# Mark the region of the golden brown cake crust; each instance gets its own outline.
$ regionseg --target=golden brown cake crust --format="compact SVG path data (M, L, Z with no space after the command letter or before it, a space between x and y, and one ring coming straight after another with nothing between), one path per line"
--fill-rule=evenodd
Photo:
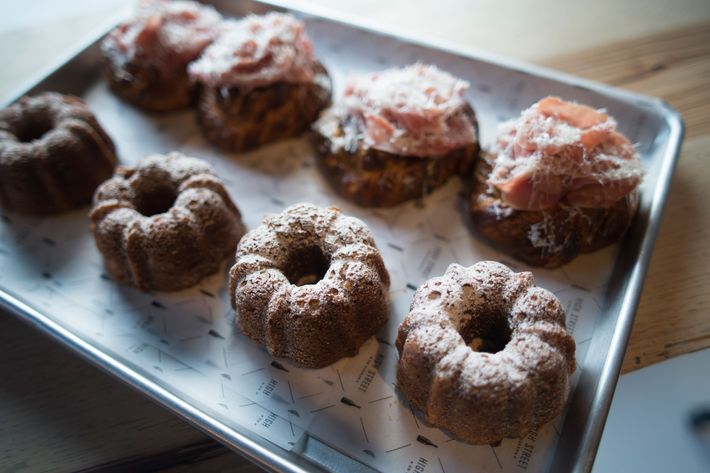
M96 187L111 175L116 164L115 146L84 101L77 97L52 93L45 93L34 97L24 97L16 103L0 111L0 204L7 209L28 214L47 214L66 211L89 203Z
M142 290L172 291L182 289L195 284L204 277L217 271L224 260L231 255L245 230L240 214L223 185L206 162L177 153L166 155L153 155L142 160L135 168L119 167L115 175L97 189L94 206L90 215L93 233L99 250L104 257L107 273L119 282L136 286Z
M218 86L220 87L199 86L197 110L198 123L208 141L222 149L234 152L246 151L278 140L298 136L307 130L320 112L330 104L332 87L330 76L322 64L318 63L316 67L317 72L313 81L300 83L279 82L271 85L256 87L246 91L237 87Z
M143 63L139 60L128 58L117 50L105 47L103 52L105 65L104 70L106 79L111 89L125 101L143 110L150 112L169 112L188 108L194 101L194 88L189 79L186 66L169 68L148 63Z
M331 139L315 130L311 130L310 136L319 166L338 194L362 206L369 207L390 207L412 199L424 197L443 184L452 176L469 174L478 156L479 146L477 141L449 152L443 156L426 157L410 156L401 156L366 146L361 140L354 149L339 148L335 151ZM477 130L475 113L471 107L467 106L464 112Z
M355 355L362 344L387 321L389 276L370 231L360 219L342 215L337 208L322 208L309 204L295 204L279 214L266 217L261 226L245 235L237 248L236 261L230 272L230 290L232 305L237 313L237 324L246 335L265 346L273 356L292 358L300 366L315 368L326 366L343 357Z
M474 227L480 235L491 242L502 251L530 265L551 268L562 266L582 253L592 252L612 244L620 240L632 222L638 206L639 195L637 189L608 208L595 208L579 207L560 203L550 209L539 211L516 210L504 203L498 190L486 182L491 170L491 157L485 156L480 159L475 168L470 199L469 213Z
M399 329L396 345L400 355L397 374L397 388L422 414L427 422L451 432L464 441L475 444L494 444L505 438L519 438L556 417L566 401L569 391L569 376L575 369L575 342L565 329L565 312L559 300L549 291L535 286L532 273L515 273L500 263L484 261L467 268L456 264L450 265L445 274L427 281L416 291L410 310Z

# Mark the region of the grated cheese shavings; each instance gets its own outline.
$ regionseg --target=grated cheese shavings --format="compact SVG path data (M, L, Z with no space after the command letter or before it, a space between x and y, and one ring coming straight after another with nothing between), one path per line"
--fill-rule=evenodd
M279 82L289 82L294 83L311 81L315 75L316 60L312 43L306 34L304 24L288 14L272 12L265 15L250 15L238 21L227 21L216 41L205 50L200 59L190 65L189 72L192 80L211 86L259 87Z
M340 103L328 110L314 127L331 138L334 150L345 148L355 141L361 140L366 146L400 155L427 157L440 156L465 145L477 142L477 131L471 120L464 112L467 105L464 96L470 84L434 66L417 63L404 68L396 68L374 73L351 77L346 86ZM332 135L333 123L344 124L340 134Z
M190 1L142 0L137 5L133 16L129 21L122 23L109 33L101 47L119 51L129 60L138 59L159 65L184 65L196 58L208 44L212 42L218 32L222 17L213 7Z
M564 101L555 97L547 97L522 112L518 119L505 122L499 125L496 143L493 150L497 160L487 182L501 190L505 202L515 208L523 210L540 210L552 207L561 201L584 207L609 207L638 187L643 174L639 156L631 142L617 131L617 123L602 110L595 110L586 106Z

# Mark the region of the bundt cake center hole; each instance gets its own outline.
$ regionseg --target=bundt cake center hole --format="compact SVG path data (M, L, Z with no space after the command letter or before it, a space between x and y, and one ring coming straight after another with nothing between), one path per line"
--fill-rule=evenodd
M47 133L53 129L53 122L49 117L45 116L37 117L24 123L17 131L16 137L20 142L29 143L40 139Z
M175 188L169 185L161 185L151 187L137 195L136 208L143 216L150 216L166 212L172 207L177 197L177 193Z
M503 350L511 338L511 330L504 314L488 314L484 313L475 315L462 324L459 331L467 346L473 350L478 352L489 353L496 353Z
M289 254L284 273L290 282L295 285L299 286L315 284L324 277L330 265L330 261L319 247L315 246L292 249Z

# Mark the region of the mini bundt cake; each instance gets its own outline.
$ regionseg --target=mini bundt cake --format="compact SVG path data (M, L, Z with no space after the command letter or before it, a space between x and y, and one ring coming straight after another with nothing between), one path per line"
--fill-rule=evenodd
M362 206L392 206L408 200L423 197L442 185L453 175L468 175L479 152L477 119L473 110L463 96L469 84L433 66L417 64L401 69L394 69L350 78L340 101L322 113L312 128L311 138L321 169L339 194Z
M148 111L161 112L176 110L188 107L193 101L193 92L186 68L218 35L222 19L220 14L212 7L189 1L140 0L132 18L114 28L100 44L105 62L106 77L110 86L120 97L138 107Z
M77 97L52 93L46 93L33 97L25 97L16 103L0 111L0 204L7 209L28 214L47 214L66 211L89 203L97 186L111 175L116 165L116 157L114 144L83 100Z
M478 233L504 251L531 265L555 268L567 263L581 253L592 252L618 241L630 226L638 206L639 196L637 188L643 176L639 156L631 142L616 130L616 122L604 112L584 105L567 102L555 97L547 97L525 110L519 119L504 123L499 127L497 141L491 153L483 156L476 166L469 211L474 226Z
M324 66L316 59L313 46L306 34L304 24L288 14L272 12L262 16L250 15L238 21L226 21L221 34L189 68L191 80L198 85L198 123L209 142L225 150L238 152L247 150L282 139L297 136L306 131L319 114L330 102L331 80Z
M224 260L232 254L245 230L239 211L208 163L174 152L166 156L152 155L142 160L135 168L119 167L114 177L102 184L96 191L94 206L90 215L93 233L99 250L103 255L108 274L117 281L135 286L143 290L173 291L185 288L195 284L204 277L217 271Z
M505 438L519 438L555 418L564 406L570 390L569 376L575 369L575 342L565 329L565 312L560 302L551 292L535 286L530 272L515 273L505 266L494 262L480 262L468 268L452 263L443 276L429 279L416 291L410 310L399 329L396 345L400 355L397 374L397 386L401 392L429 423L449 431L464 441L475 444L495 444Z
M238 245L235 264L230 270L230 290L232 305L236 309L238 325L247 336L264 345L273 356L292 358L300 366L315 368L326 366L343 357L355 355L362 344L384 324L388 317L389 276L370 231L361 220L341 214L337 208L322 208L303 203L291 206L280 214L266 217L261 226L247 234Z

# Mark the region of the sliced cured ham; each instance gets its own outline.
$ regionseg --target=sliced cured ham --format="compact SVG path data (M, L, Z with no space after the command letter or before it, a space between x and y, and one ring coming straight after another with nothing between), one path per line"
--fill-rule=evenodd
M497 141L494 148L495 164L487 182L501 191L503 201L515 209L526 210L545 210L563 202L576 206L604 208L612 206L635 189L643 176L639 156L631 142L617 130L615 120L602 111L583 105L564 101L557 97L546 97L524 111L519 119L504 123L499 127Z
M197 111L198 123L208 141L226 151L241 152L283 139L297 136L309 129L322 110L331 104L332 82L326 69L315 57L313 46L305 31L303 23L290 15L272 12L262 16L250 15L238 21L226 21L220 35L188 69L190 80L197 88Z
M461 147L477 142L477 130L465 111L467 105L464 96L469 84L431 65L415 64L404 68L397 68L350 78L345 88L340 104L330 109L315 126L323 131L334 122L347 123L350 135L337 137L333 142L348 148L348 143L362 139L366 147L402 156L427 157L442 156Z
M250 15L238 21L226 21L219 37L211 46L206 49L200 59L190 65L189 72L193 80L210 86L259 87L281 82L290 83L302 83L312 81L318 70L313 46L306 34L304 24L290 15L272 12L262 16Z
M374 207L389 207L423 197L442 186L454 175L468 176L478 158L479 150L476 113L464 98L468 83L430 65L415 64L401 69L393 69L352 77L347 81L341 97L335 105L324 111L313 125L311 138L320 168L339 194L361 206Z
M107 41L112 42L117 50L131 60L136 58L170 67L183 66L197 57L207 45L211 43L219 31L221 16L214 8L189 1L143 0L138 3L133 19L121 24L109 33Z
M193 102L194 90L187 73L188 64L199 56L218 34L222 19L221 15L212 7L189 1L142 0L137 3L133 16L110 31L101 43L106 78L112 90L124 100L144 110L155 112L168 112L188 107Z

